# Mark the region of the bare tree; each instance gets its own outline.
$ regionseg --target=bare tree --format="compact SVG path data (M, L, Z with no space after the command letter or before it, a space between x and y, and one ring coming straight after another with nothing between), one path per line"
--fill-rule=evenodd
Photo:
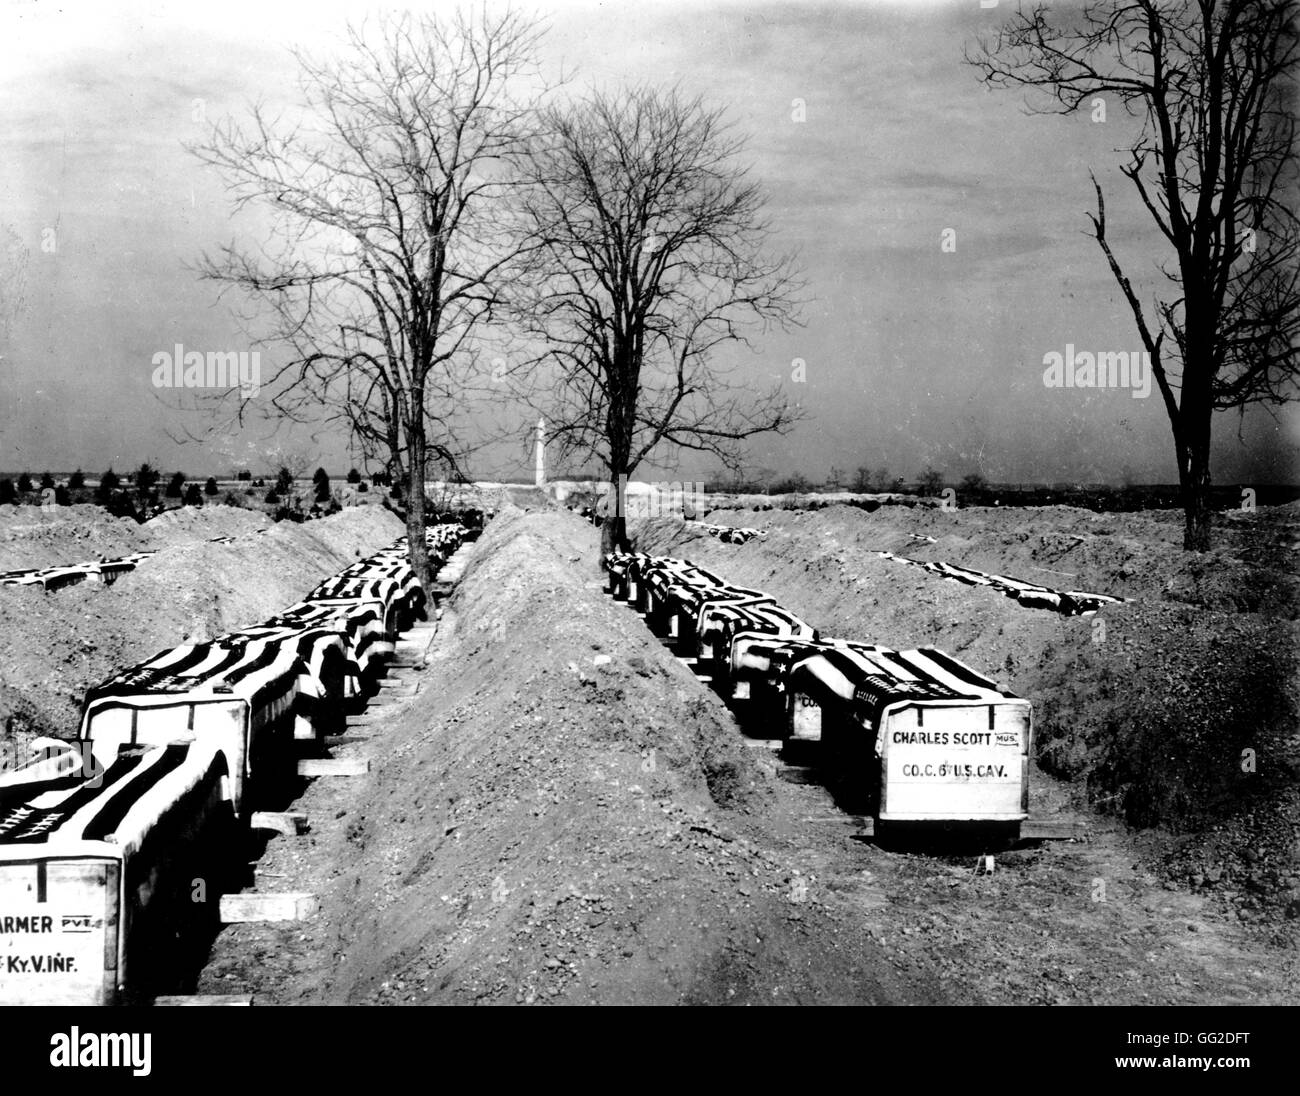
M1049 96L1031 110L1066 113L1110 95L1144 122L1122 168L1168 247L1169 257L1158 266L1171 288L1155 295L1149 312L1107 237L1104 196L1094 177L1097 211L1090 216L1095 236L1135 318L1171 423L1185 512L1184 548L1205 551L1210 545L1211 426L1214 411L1294 400L1300 311L1300 234L1293 209L1296 185L1293 102L1298 53L1295 0L1101 0L1054 26L1042 4L1020 12L969 56L990 86L1041 90Z
M348 27L348 52L340 59L319 63L298 52L303 116L290 122L254 107L247 128L227 121L193 152L223 173L238 209L252 203L270 207L275 236L256 250L230 245L202 260L203 275L245 290L272 320L264 342L288 353L263 386L275 417L345 425L368 457L382 459L397 484L404 479L412 565L423 580L429 578L424 536L424 484L430 457L458 465L449 425L477 354L476 335L495 317L503 270L515 247L494 209L517 175L513 165L529 140L534 108L519 92L541 92L534 61L540 26L512 12L492 16L485 11L442 18L404 14L381 17L374 26Z
M521 273L517 315L526 333L544 339L545 351L529 362L548 390L542 403L550 438L562 452L594 457L604 466L616 500L622 484L655 449L713 453L734 468L740 441L765 431L785 432L798 417L778 387L760 395L728 381L735 367L721 366L713 355L727 343L750 346L752 331L794 322L796 289L790 256L764 256L769 228L762 218L762 194L737 160L744 143L732 135L719 112L670 90L642 89L595 95L566 109L550 109L532 163L531 187L520 192L523 232L533 240ZM604 551L626 544L626 523L618 506L614 519L602 525Z

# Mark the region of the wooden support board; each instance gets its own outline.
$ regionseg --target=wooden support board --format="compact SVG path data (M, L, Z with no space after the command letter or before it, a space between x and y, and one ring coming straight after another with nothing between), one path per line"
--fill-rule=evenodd
M251 1006L253 1002L252 994L210 994L208 995L170 995L156 997L152 1003L156 1006Z
M1086 835L1086 828L1084 823L1078 820L1030 819L1020 823L1019 836L1021 840L1044 840L1080 838ZM868 816L860 820L859 836L874 836L875 820Z
M298 760L297 772L301 777L355 776L367 774L370 770L370 758L310 758Z
M1086 826L1082 821L1071 819L1028 819L1020 824L1020 838L1026 840L1049 839L1064 839L1081 838L1086 836Z
M278 922L303 920L313 915L318 907L315 895L301 892L272 894L252 893L220 896L219 910L221 923Z
M250 827L254 830L263 830L272 831L289 836L295 836L306 832L308 825L307 815L301 812L253 812L250 819Z

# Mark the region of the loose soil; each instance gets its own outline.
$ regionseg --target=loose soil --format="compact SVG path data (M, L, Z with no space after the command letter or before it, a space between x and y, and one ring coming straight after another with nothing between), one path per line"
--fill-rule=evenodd
M84 583L48 593L34 587L0 587L0 633L7 638L0 651L0 768L28 760L27 744L34 736L75 737L85 689L118 671L171 646L205 641L222 632L251 625L305 595L316 582L396 539L404 531L399 519L378 507L351 508L329 518L302 524L272 524L260 515L229 507L176 513L141 526L133 522L79 513L33 520L30 507L4 507L22 513L5 528L13 545L21 543L28 554L40 549L42 559L30 555L19 565L36 566L54 557L85 559L101 552L112 555L156 547L157 553L109 586ZM233 537L214 544L217 536Z
M1034 702L1036 757L1045 771L1068 780L1074 804L1115 814L1137 827L1150 828L1146 863L1165 878L1210 894L1234 917L1295 929L1300 911L1300 747L1294 559L1297 509L1286 506L1233 517L1219 533L1219 546L1205 558L1181 552L1176 516L1168 512L1109 515L1067 508L958 510L883 508L870 514L843 506L812 512L714 511L709 521L765 529L767 537L729 546L683 522L657 518L634 527L640 549L689 558L743 585L760 587L827 634L901 647L939 646ZM1135 598L1087 618L1066 618L880 558L880 550L947 561L1045 584Z
M335 754L371 757L369 776L314 781L297 805L312 821L308 835L274 838L258 865L258 890L316 892L322 909L302 924L231 926L221 933L196 984L200 992L250 992L259 1000L288 1003L1282 1003L1298 999L1295 921L1242 919L1216 886L1187 890L1154 871L1152 839L1129 830L1119 818L1092 816L1086 841L1028 843L1010 850L965 843L936 848L877 847L835 803L812 768L789 765L745 732L715 695L663 647L631 609L604 596L596 566L598 532L571 514L506 510L488 528L451 602L416 696L384 705L381 717ZM818 524L811 535L781 528L835 518L823 512L802 518L774 514L770 538L735 548L664 525L644 530L643 544L711 565L738 582L758 584L829 632L900 645L935 641L1006 681L1048 681L1061 651L1084 642L1095 659L1090 627L876 559L876 539ZM1036 772L1031 811L1040 817L1089 812L1075 786ZM1114 647L1147 618L1116 615ZM1015 567L947 554L944 558L1015 575ZM1242 633L1291 623L1259 614ZM977 855L996 852L995 871L976 874ZM1154 608L1208 614L1209 610L1166 604ZM1104 574L1078 584L1105 591ZM1080 692L1081 716L1094 701Z

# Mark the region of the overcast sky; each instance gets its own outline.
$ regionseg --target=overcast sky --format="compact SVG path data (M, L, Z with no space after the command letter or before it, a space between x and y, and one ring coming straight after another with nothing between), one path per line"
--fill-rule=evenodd
M723 107L747 138L754 176L767 190L774 248L799 251L811 299L802 328L764 338L755 357L734 359L759 388L780 380L810 416L791 436L754 442L749 465L822 479L831 467L884 466L911 479L929 464L955 477L976 469L995 481L1176 481L1169 428L1158 393L1045 387L1043 357L1051 352L1139 350L1137 331L1088 228L1092 168L1108 192L1109 230L1122 261L1148 284L1159 243L1117 165L1130 125L1114 102L1105 119L1026 115L1018 93L986 91L962 58L963 47L1007 16L1010 0L984 10L976 0L764 4L740 2L575 2L529 6L549 19L545 61L577 72L576 87L676 81ZM0 469L126 468L146 459L193 474L274 460L276 446L334 468L348 459L340 439L247 434L209 447L175 445L182 424L151 388L152 356L180 342L189 350L248 348L229 305L187 268L203 250L226 242L237 229L221 182L181 147L217 118L243 115L250 100L289 104L295 93L291 45L332 50L344 23L376 7L365 3L226 0L217 4L7 0L0 40L0 270L7 288L0 290ZM1218 482L1294 480L1300 435L1295 416L1220 415L1214 474ZM479 475L526 475L529 459L513 447L482 455ZM717 464L707 461L644 470L675 477L710 478ZM792 380L795 359L806 362L806 380Z

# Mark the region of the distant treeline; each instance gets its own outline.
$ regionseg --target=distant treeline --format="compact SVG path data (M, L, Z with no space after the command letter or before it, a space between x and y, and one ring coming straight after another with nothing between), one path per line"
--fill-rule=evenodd
M1039 506L1070 506L1101 512L1120 512L1159 509L1178 509L1182 504L1178 485L1140 485L1113 487L1104 485L1054 486L1035 486L1021 485L1005 486L987 485L973 489L956 487L959 505L1034 507ZM1211 488L1211 507L1219 511L1240 509L1251 497L1244 493L1252 490L1255 506L1277 506L1300 499L1300 487L1291 485L1225 485Z

